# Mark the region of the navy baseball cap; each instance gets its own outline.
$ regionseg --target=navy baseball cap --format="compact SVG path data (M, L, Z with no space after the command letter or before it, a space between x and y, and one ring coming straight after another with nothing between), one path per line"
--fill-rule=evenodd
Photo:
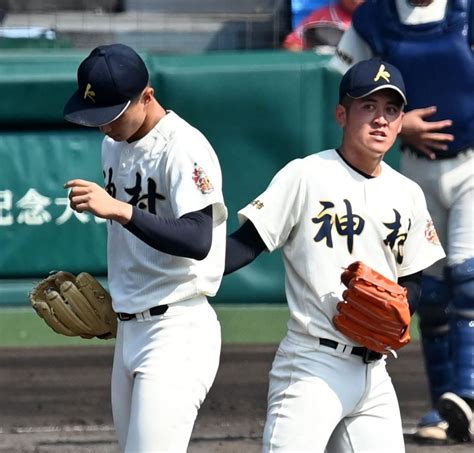
M406 106L407 102L406 93L403 78L399 70L394 66L389 63L383 61L378 57L358 62L347 71L340 82L339 91L339 103L346 96L356 99L363 98L370 94L383 89L391 89L398 92Z
M77 72L77 79L78 89L67 102L64 108L64 118L70 122L85 126L96 127L102 126L115 120L127 109L133 99L141 93L149 82L149 74L143 59L131 48L122 44L113 44L96 47L80 65Z

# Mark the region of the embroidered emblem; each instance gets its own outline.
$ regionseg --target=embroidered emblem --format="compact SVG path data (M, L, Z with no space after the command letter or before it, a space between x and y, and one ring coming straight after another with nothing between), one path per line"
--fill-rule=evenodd
M199 167L197 163L194 163L193 179L197 187L203 194L207 194L213 192L214 188L209 178L203 168Z
M425 237L428 241L429 242L435 245L440 245L440 241L435 228L433 221L429 219L426 224L425 233Z
M386 82L390 82L390 76L391 76L389 72L385 70L385 67L382 63L374 79L375 83L376 82L381 78L383 78Z
M95 98L96 94L92 89L92 87L90 83L89 82L86 86L86 87L83 98L86 99L87 98L93 102L95 102Z
M261 201L257 199L253 201L249 204L257 209L262 209L264 206L263 202L261 202Z

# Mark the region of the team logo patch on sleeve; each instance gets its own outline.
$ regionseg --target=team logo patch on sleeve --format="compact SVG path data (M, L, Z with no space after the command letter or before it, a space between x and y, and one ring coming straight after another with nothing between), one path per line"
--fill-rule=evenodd
M257 209L262 209L264 206L263 202L257 199L254 199L250 204Z
M435 245L440 245L440 241L435 228L433 221L430 219L428 219L426 225L425 232L425 236L428 241L429 242Z
M202 192L200 193L206 194L211 193L214 189L214 188L209 178L203 168L196 163L194 163L194 169L192 177L195 183L197 188Z

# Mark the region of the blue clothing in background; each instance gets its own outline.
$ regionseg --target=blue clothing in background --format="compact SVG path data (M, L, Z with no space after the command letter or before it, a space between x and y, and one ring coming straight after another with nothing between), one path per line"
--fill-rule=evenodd
M331 0L291 0L292 24L293 29L309 14L316 9L331 3Z

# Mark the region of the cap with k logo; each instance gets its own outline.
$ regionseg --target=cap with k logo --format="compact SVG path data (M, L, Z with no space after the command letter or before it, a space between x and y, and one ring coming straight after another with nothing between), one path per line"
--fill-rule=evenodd
M403 78L399 70L395 66L383 61L379 57L361 61L350 68L343 77L340 83L339 90L339 102L346 96L357 99L362 98L377 91L384 89L391 89L397 92L401 97L404 103L407 104L406 93Z
M78 89L67 102L64 109L64 118L69 121L78 124L91 127L97 127L110 123L119 117L128 107L133 99L140 94L147 85L149 80L149 74L143 59L131 48L122 44L103 45L94 49L80 65L77 72L77 79Z

